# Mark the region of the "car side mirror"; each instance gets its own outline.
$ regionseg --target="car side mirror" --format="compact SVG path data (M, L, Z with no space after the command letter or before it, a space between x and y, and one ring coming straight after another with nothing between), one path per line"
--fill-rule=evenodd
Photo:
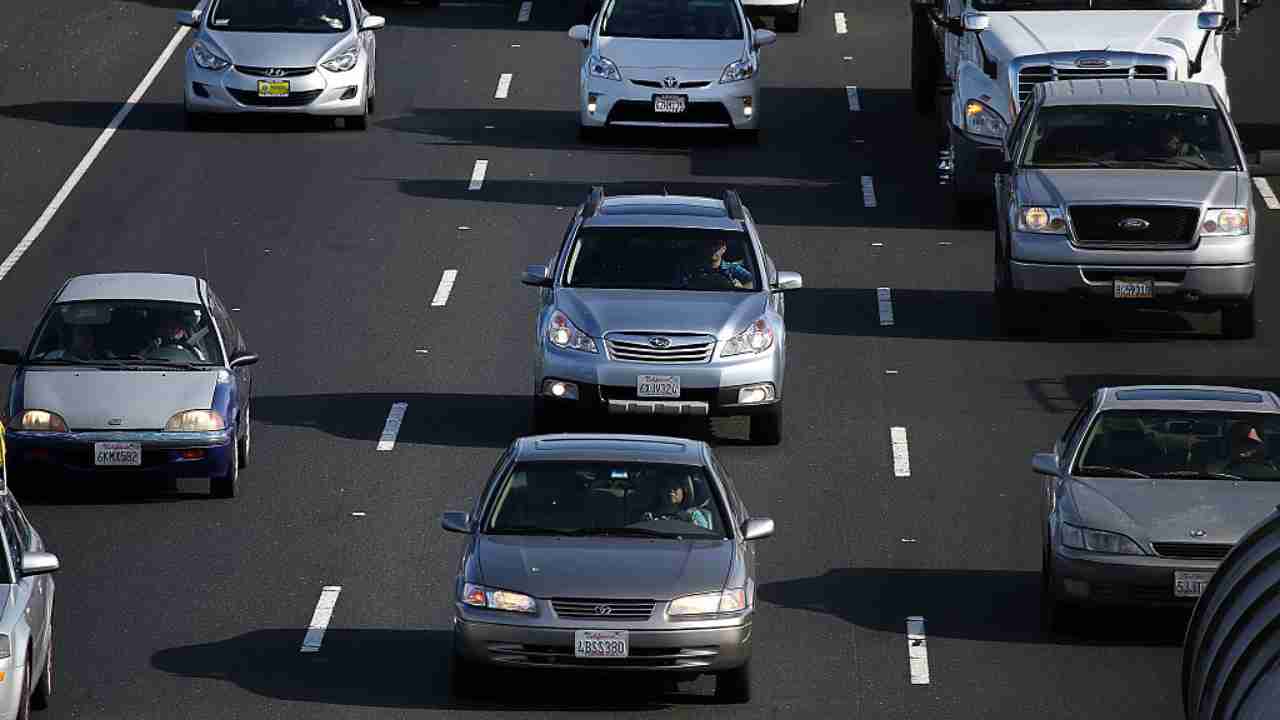
M757 518L749 518L743 524L741 529L743 534L744 540L749 541L766 538L774 534L774 522L771 518L759 517Z
M797 290L803 288L803 281L800 273L785 271L779 271L777 275L777 281L774 287L779 291Z
M1052 453L1037 453L1032 456L1031 464L1033 471L1038 474L1053 476L1057 476L1059 471L1059 465L1057 456Z
M1280 176L1280 150L1264 150L1257 153L1250 161L1248 167L1250 175L1256 177L1267 177ZM0 359L5 357L0 353Z
M538 287L550 287L552 284L551 279L547 273L547 267L543 265L529 265L523 273L521 278L521 282L526 285Z
M980 171L996 174L1009 174L1012 170L1012 163L1005 159L1002 153L990 152L979 152L977 158L977 166Z
M198 26L201 16L201 10L181 10L176 12L176 24L180 26L190 27L194 27Z
M1225 13L1218 11L1204 11L1197 14L1197 26L1199 30L1211 31L1222 30L1225 26L1226 18Z
M973 12L969 12L962 15L961 20L961 26L963 30L973 32L980 32L984 31L989 27L990 19L986 14Z
M458 511L445 511L441 517L441 528L448 532L467 534L471 531L471 523L469 513Z
M230 359L229 364L230 368L246 367L257 363L260 359L258 355L253 353L240 353L235 355Z
M374 15L370 15L365 17L361 24L361 30L368 30L368 31L381 29L385 27L386 23L385 17Z
M777 36L775 32L765 29L756 29L753 34L753 43L756 48L759 48L771 45L776 42Z
M588 45L590 40L590 27L586 25L573 25L568 32L568 37L582 44L584 47Z
M55 555L45 552L26 552L22 555L21 564L21 576L26 577L51 573L58 570L60 566L59 560Z
M0 365L16 365L20 363L22 359L22 354L19 350L13 349L0 349Z

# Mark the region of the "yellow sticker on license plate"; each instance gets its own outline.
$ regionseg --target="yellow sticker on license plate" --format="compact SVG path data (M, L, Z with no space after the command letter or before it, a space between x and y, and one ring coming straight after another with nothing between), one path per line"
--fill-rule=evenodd
M258 95L261 97L281 97L290 95L290 85L289 81L276 81L258 80Z

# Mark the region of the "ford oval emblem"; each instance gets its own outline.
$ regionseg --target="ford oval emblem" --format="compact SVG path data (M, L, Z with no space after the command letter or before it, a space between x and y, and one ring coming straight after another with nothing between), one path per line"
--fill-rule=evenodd
M1206 536L1206 531L1202 529L1194 529L1189 531L1189 536L1193 538L1202 538Z
M664 349L670 347L671 341L665 337L656 336L649 338L648 342L651 346L658 349Z
M1132 217L1123 219L1117 224L1121 229L1126 231L1135 232L1147 230L1151 225L1147 220L1140 218Z
M1104 68L1110 66L1110 60L1106 58L1081 58L1075 61L1075 65L1082 68Z

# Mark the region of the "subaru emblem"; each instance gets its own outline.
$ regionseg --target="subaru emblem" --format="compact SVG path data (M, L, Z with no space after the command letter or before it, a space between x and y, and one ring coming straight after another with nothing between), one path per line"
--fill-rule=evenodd
M662 82L664 88L673 89L678 87L678 79L674 76L665 76Z
M1131 217L1122 219L1118 224L1119 228L1126 231L1135 232L1147 230L1150 226L1149 222L1141 218Z
M612 608L607 605L597 605L594 609L594 613L598 616L606 616L612 614Z
M1189 536L1193 538L1202 538L1206 536L1206 531L1202 529L1194 529L1189 531Z
M667 337L650 337L648 343L653 347L659 349L663 349L667 348L671 345L671 341Z

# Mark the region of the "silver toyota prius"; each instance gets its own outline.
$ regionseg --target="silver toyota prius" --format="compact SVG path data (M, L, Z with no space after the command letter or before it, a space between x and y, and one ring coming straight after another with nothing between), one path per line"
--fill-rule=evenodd
M1098 389L1081 407L1051 451L1033 456L1033 470L1046 476L1041 616L1048 630L1061 626L1065 610L1102 606L1127 605L1190 607L1202 593L1220 563L1236 542L1280 503L1280 397L1262 390L1201 386L1134 386Z
M752 615L755 607L755 552L751 541L772 535L773 520L751 516L711 449L704 442L655 436L563 434L518 438L503 455L471 512L445 512L442 518L443 529L468 536L454 587L454 687L463 694L475 689L485 666L613 671L657 671L677 679L709 673L716 677L716 697L728 703L749 700Z
M385 18L370 14L359 0L204 0L196 10L178 12L177 23L195 28L194 40L185 58L184 104L189 125L202 128L209 115L235 113L295 113L343 118L348 128L364 130L373 108L376 91L376 43L373 31L385 26Z

